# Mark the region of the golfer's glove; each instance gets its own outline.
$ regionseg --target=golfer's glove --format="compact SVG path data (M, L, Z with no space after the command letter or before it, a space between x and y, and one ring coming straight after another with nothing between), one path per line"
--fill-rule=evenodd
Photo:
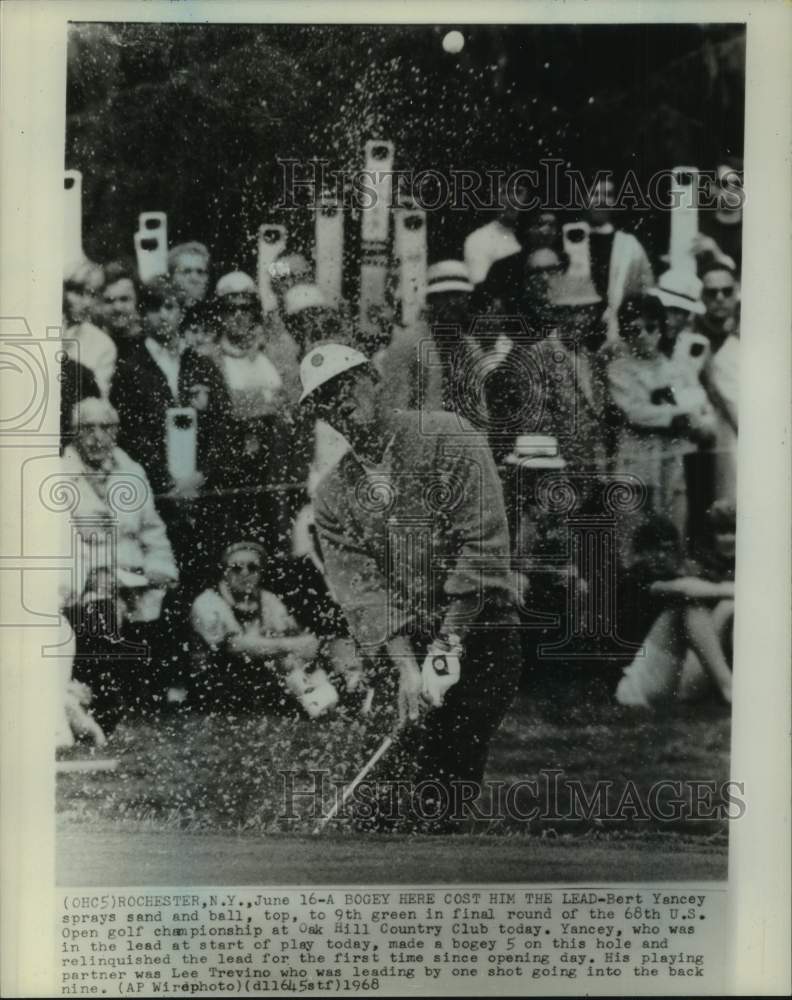
M451 636L448 643L436 642L431 645L422 666L422 694L425 701L432 707L440 707L449 688L459 681L460 673L460 660L461 646L456 636Z

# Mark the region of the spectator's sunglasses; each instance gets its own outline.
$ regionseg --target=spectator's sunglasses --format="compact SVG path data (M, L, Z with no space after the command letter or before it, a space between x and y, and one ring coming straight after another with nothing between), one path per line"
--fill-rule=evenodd
M653 335L661 331L661 325L657 320L644 317L635 317L626 324L622 332L622 337L627 340L633 340L644 334Z
M259 307L259 303L253 299L243 301L239 301L221 300L220 305L221 312L228 314L236 312L247 312L251 314L255 314Z
M119 424L117 423L107 423L85 422L80 421L79 426L80 430L87 430L95 432L102 431L108 434L114 434L118 432Z
M712 288L706 288L702 290L702 294L703 298L711 300L714 299L720 295L726 298L731 298L735 291L735 285Z
M235 561L227 564L227 569L234 572L241 572L246 571L250 573L257 572L261 572L261 567L260 563L253 561L243 562Z

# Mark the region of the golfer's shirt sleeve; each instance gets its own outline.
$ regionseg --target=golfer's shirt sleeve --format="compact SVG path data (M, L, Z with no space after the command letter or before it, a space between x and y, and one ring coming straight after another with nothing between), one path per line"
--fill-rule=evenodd
M351 632L361 648L371 650L376 649L405 628L409 618L398 595L392 592L387 580L363 539L359 539L349 519L344 519L341 509L337 512L324 496L322 490L315 500L315 522L320 535L322 552L331 595L344 612Z
M443 584L444 612L442 618L441 633L463 635L486 607L494 603L505 609L514 609L515 597L510 560L509 536L501 483L491 452L484 437L471 435L462 446L454 442L453 449L456 453L453 476L458 485L460 499L450 512L450 529L445 560L448 571Z

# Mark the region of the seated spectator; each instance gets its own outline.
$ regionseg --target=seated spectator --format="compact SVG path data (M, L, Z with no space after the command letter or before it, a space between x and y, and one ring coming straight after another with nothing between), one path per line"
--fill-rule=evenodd
M142 295L145 338L120 357L111 391L111 399L121 418L119 444L145 468L153 489L158 494L170 493L190 497L205 480L211 485L225 447L226 425L230 404L221 373L213 362L185 345L181 331L182 307L176 290L167 278L159 277L143 288ZM175 481L169 470L166 429L168 410L174 407L193 407L197 413L197 473Z
M275 715L293 712L298 708L301 689L295 682L316 659L320 644L314 634L300 630L280 599L261 585L265 565L265 552L256 542L241 541L228 546L222 555L222 577L214 587L203 592L194 600L191 617L193 632L190 700L198 706L215 709L238 709L244 706L264 707ZM334 695L323 690L329 708Z
M698 261L699 272L703 273L715 264L724 266L739 276L741 270L742 250L742 212L744 199L743 190L743 160L736 157L726 157L716 168L716 177L711 189L715 197L715 205L711 208L699 209L699 233L695 240L693 249Z
M659 349L666 326L665 308L656 296L646 295L626 299L619 311L619 328L628 353L611 361L607 370L612 402L621 415L615 461L616 471L633 475L646 486L649 509L669 517L682 535L686 530L687 508L683 456L699 443L710 441L714 432L714 413L701 384L687 366L676 364Z
M109 335L91 322L94 299L94 288L103 282L102 268L86 261L65 278L63 290L63 337L66 342L65 349L68 357L91 370L102 395L107 397L114 372L117 353L115 345Z
M104 266L104 284L101 295L101 309L100 314L103 326L114 342L119 356L138 345L145 335L138 310L139 282L135 269L130 265L122 261L116 261Z
M716 544L721 546L720 571L709 576L693 575L701 571L682 562L680 537L672 524L662 517L653 516L645 519L634 534L632 563L622 577L619 595L620 636L626 640L643 643L643 650L626 669L616 689L615 698L621 705L649 707L700 693L709 683L727 703L731 702L731 671L727 658L727 652L734 605L733 560L734 545L733 520ZM724 525L716 523L715 532L723 531Z
M721 266L712 266L702 276L705 315L699 318L698 329L708 340L710 351L702 371L701 378L715 412L715 439L712 446L714 461L713 497L734 500L736 496L736 460L738 421L739 328L738 315L738 289L735 273Z

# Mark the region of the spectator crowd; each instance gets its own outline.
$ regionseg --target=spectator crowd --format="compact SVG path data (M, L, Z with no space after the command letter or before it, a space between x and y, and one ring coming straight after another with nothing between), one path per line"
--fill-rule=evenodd
M370 708L377 665L355 642L326 581L311 505L318 484L349 447L345 439L301 402L300 361L322 342L344 342L366 352L380 376L383 415L443 410L458 414L461 435L470 427L485 435L501 476L511 534L511 567L519 600L524 682L565 686L565 657L604 681L608 695L625 706L647 707L682 698L731 697L731 629L733 620L741 213L725 196L700 216L700 232L681 261L620 228L614 184L600 180L581 214L521 210L519 200L470 233L454 259L429 261L422 317L409 328L390 321L375 339L361 336L348 303L330 304L318 284L309 250L284 252L268 270L275 309L264 309L258 282L240 269L217 275L208 247L193 241L169 249L168 272L143 283L130 261L82 262L66 275L63 288L62 459L65 474L78 485L74 522L104 520L112 529L81 532L82 557L62 596L62 613L75 629L75 655L67 700L91 691L94 719L107 733L129 713L164 711L360 712ZM582 558L584 532L609 532L613 543L600 561ZM130 483L140 502L117 507L115 484ZM553 507L553 483L571 486L575 502ZM741 165L730 161L717 168L730 184ZM628 499L613 503L614 486Z

